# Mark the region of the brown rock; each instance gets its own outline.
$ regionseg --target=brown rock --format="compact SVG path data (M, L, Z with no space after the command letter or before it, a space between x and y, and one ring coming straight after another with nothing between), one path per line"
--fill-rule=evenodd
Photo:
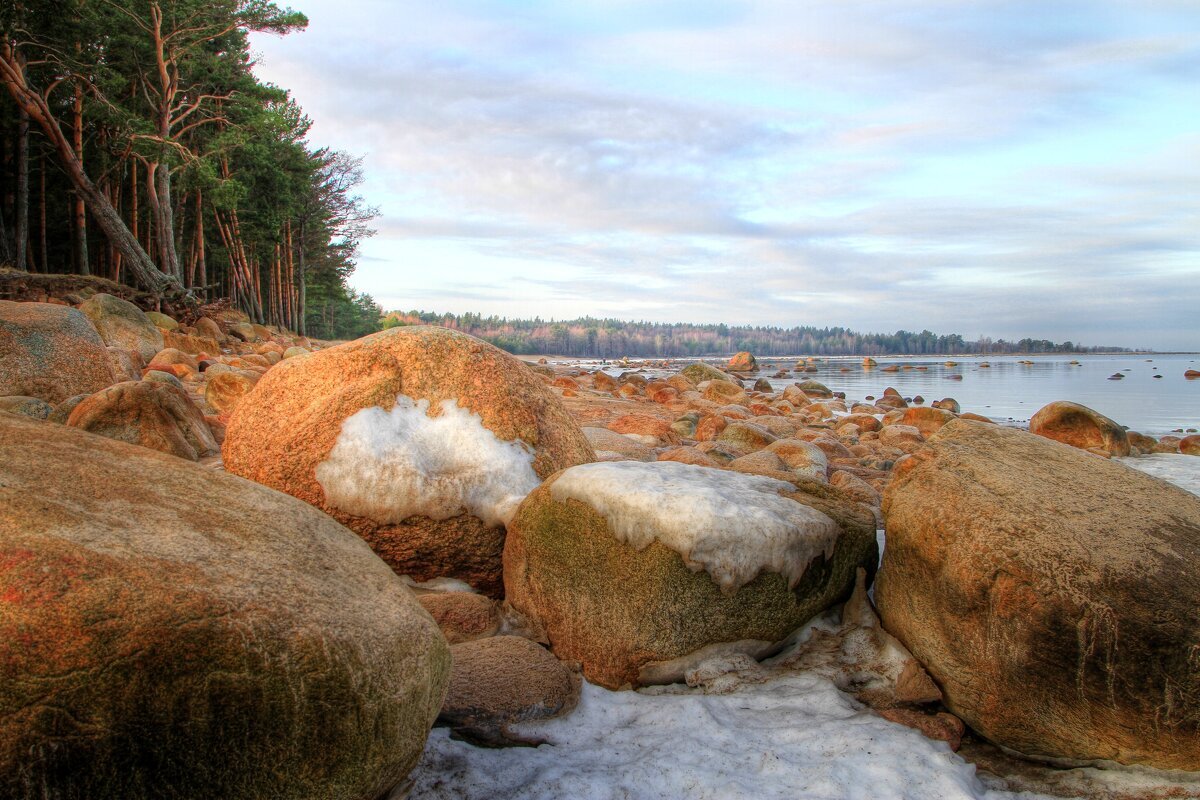
M376 800L402 781L418 759L442 701L450 668L448 648L436 627L399 579L349 531L302 502L243 480L158 453L71 429L0 415L0 693L0 796L147 800L168 797Z
M54 407L39 398L24 396L1 396L0 401L0 412L5 412L38 420L47 420L54 411Z
M583 427L582 431L590 444L598 456L604 453L619 455L623 459L643 461L651 461L656 459L653 449L637 439L603 428Z
M761 449L778 440L776 436L760 425L749 422L734 422L727 425L717 438L719 442L737 447L747 454Z
M703 393L705 399L722 404L735 404L744 406L749 404L749 398L745 391L738 386L725 380L712 380L707 385Z
M106 345L137 352L144 364L164 347L164 333L135 305L127 301L105 293L98 293L80 305L79 309L91 322Z
M713 468L719 468L718 463L707 455L693 447L676 447L659 454L656 460L663 461L669 461Z
M650 446L667 445L677 445L681 442L679 435L675 432L670 423L658 418L643 414L627 414L615 420L607 427L617 433L637 436L644 443Z
M727 368L732 371L739 372L757 371L758 367L757 359L749 352L739 352L732 357L727 364Z
M1123 428L1111 419L1085 406L1065 401L1055 401L1040 409L1030 420L1030 432L1048 438L1082 449L1099 451L1112 456L1129 456L1129 443Z
M961 747L965 727L963 722L956 716L943 712L928 713L915 709L900 707L878 709L879 715L888 720L917 730L929 739L946 742L954 752Z
M205 387L205 402L219 414L228 414L233 412L238 405L253 388L255 382L242 373L236 372L223 372L212 375L207 381Z
M509 732L506 727L512 723L563 716L573 710L578 702L581 686L579 677L561 663L545 648L523 637L510 636L495 637L452 645L451 650L453 664L448 691L437 724L451 727L458 737L488 746L538 745L541 741L525 739Z
M592 447L555 395L522 362L484 342L442 327L413 326L396 328L281 363L270 370L232 413L223 450L227 470L289 493L323 509L356 531L398 572L420 580L443 576L459 578L490 595L499 595L504 529L465 513L437 521L418 515L396 523L353 515L329 503L316 477L316 467L328 459L346 418L368 407L392 410L399 396L428 401L434 410L448 400L480 417L484 427L502 442L524 441L533 454L532 470L543 478L562 468L595 459Z
M1178 447L1179 452L1186 455L1200 456L1200 435L1190 435L1182 438L1179 442Z
M728 426L728 421L725 417L715 414L710 414L700 419L696 427L695 435L696 441L710 441L716 439L724 430Z
M947 707L985 738L1028 755L1085 760L1104 759L1168 769L1200 770L1200 718L1192 712L1200 698L1200 677L1193 660L1200 605L1200 498L1120 464L1097 459L1070 447L1014 429L957 420L944 427L921 453L901 461L883 499L889 538L875 592L884 625L907 646L943 689Z
M923 436L929 437L947 423L956 418L952 412L940 408L928 407L911 407L902 411L892 412L897 416L887 415L884 420L887 425L900 425L913 427L920 431Z
M619 387L615 378L602 371L598 371L592 374L592 380L593 386L596 390L606 392L615 392Z
M219 448L202 414L184 391L168 383L149 381L119 383L93 395L78 404L67 419L67 425L102 436L166 453L194 461L217 453Z
M93 393L115 382L104 343L86 317L74 308L44 303L22 303L0 300L0 395L37 397L54 404L81 393Z
M182 333L175 331L164 331L163 338L165 347L173 348L192 355L209 354L219 354L221 350L219 340L211 337Z
M495 601L485 596L469 592L427 592L417 595L417 599L434 620L449 643L454 644L493 636L500 630L501 618Z

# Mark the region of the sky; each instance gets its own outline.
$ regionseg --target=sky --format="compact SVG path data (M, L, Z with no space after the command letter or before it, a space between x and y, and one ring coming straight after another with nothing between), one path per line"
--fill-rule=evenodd
M909 330L1185 350L1200 350L1200 1L778 0L528 0L294 0L311 21L308 30L284 37L254 36L258 76L288 89L314 121L310 141L363 157L365 201L380 211L351 283L389 309L566 319L586 315L641 320L773 325L839 325L866 332Z

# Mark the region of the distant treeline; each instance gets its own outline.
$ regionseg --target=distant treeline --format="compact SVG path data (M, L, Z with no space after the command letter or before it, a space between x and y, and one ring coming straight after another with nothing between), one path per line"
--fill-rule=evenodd
M388 313L383 322L384 328L415 324L435 324L469 333L514 354L550 353L576 357L614 358L631 357L690 357L715 356L746 350L759 356L804 355L844 355L867 356L903 354L1024 353L1078 353L1125 350L1117 347L1084 347L1068 341L1062 343L1026 338L1013 342L985 337L970 341L958 334L938 335L926 330L917 333L901 330L893 334L859 333L840 327L797 326L792 328L633 322L587 317L570 321L522 320L470 313L459 315L414 311Z

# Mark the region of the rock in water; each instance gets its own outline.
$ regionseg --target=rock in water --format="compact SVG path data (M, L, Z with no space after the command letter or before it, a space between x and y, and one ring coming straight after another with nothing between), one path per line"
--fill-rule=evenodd
M286 495L158 453L66 428L0 414L0 776L0 796L111 799L197 797L257 800L264 798L375 800L401 781L417 760L443 700L449 669L448 646L410 592L361 540L317 510Z
M0 396L33 396L55 405L77 394L91 394L116 382L103 341L85 316L74 308L46 303L23 303L0 300Z
M149 362L164 346L163 333L142 310L132 303L108 294L101 293L93 296L80 305L79 309L92 323L106 344L139 353L143 363Z
M748 352L743 351L736 354L729 360L727 366L730 370L739 372L748 371L757 371L758 365L755 356Z
M331 514L361 535L389 565L419 581L441 576L457 577L491 596L502 595L501 564L505 519L538 480L562 468L594 460L592 448L555 395L523 363L487 343L445 328L414 326L393 329L299 358L286 359L271 369L239 403L230 420L223 448L227 470L301 498Z
M1047 439L994 425L957 420L944 426L921 452L900 462L884 498L888 540L875 593L885 627L908 647L942 686L948 708L991 741L1029 755L1083 760L1104 759L1170 769L1200 770L1200 672L1195 653L1200 634L1200 500L1176 487Z
M874 567L877 557L873 518L865 509L845 499L838 490L811 481L800 484L665 461L600 463L574 467L551 478L523 502L509 528L504 557L506 597L516 610L542 623L557 657L582 663L587 679L610 688L643 683L642 668L682 658L710 645L739 643L760 652L851 592L857 566Z
M67 425L99 435L167 453L193 461L218 453L219 447L203 415L184 390L165 382L144 380L119 383L89 397L78 404L67 419Z
M1125 430L1113 420L1083 405L1065 401L1057 401L1044 406L1029 421L1030 432L1048 438L1079 448L1113 456L1128 456L1131 450Z

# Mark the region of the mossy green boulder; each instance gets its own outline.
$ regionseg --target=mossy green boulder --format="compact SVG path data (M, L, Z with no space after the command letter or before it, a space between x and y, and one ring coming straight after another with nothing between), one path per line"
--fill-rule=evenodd
M679 373L694 386L706 380L714 380L731 381L731 376L707 364L701 362L697 362L686 367Z
M313 507L279 492L160 453L68 428L0 413L0 797L135 800L142 798L221 798L225 800L376 800L402 781L418 759L444 697L449 671L449 648L434 622L394 573L355 535Z
M508 603L543 624L554 652L560 659L581 662L587 680L613 689L656 681L649 676L663 665L712 646L729 645L748 653L769 647L825 609L845 599L852 589L856 570L860 565L873 573L878 557L874 520L868 512L831 486L809 481L790 483L669 462L621 462L574 467L556 474L526 498L509 526L504 555L504 576ZM713 518L699 511L693 518L681 509L675 520L655 516L665 505L685 509L715 488L713 481L725 482L736 491L722 493L719 505L742 492L740 482L753 481L778 493L770 496L746 492L743 505L731 508L733 516L757 520L756 498L793 501L835 533L827 551L800 562L801 573L793 586L783 574L768 567L742 574L746 582L724 583L718 570L703 567L703 545L687 550L690 560L659 537L639 548L628 543L660 525L706 526ZM621 470L629 477L604 477L616 497L623 491L635 497L650 483L655 469L675 470L674 496L639 500L643 512L604 512L605 501L584 502L556 491L559 481L570 481L574 471Z

